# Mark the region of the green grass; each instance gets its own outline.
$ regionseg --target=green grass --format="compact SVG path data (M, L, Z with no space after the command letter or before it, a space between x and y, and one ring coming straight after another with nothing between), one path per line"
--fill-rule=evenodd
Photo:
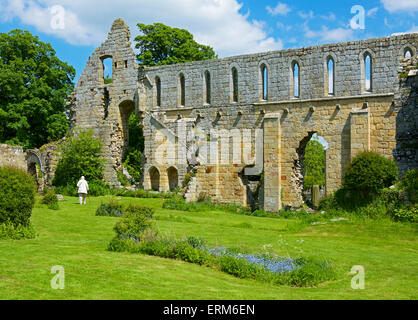
M91 198L86 207L78 205L78 199L66 197L66 201L60 203L60 210L54 211L39 205L33 210L32 223L38 235L35 240L0 240L0 299L233 299L416 299L418 295L418 248L417 225L392 222L388 220L353 219L349 221L329 222L325 225L307 225L298 220L251 217L216 211L206 212L187 212L162 209L162 199L119 198L122 203L134 203L156 208L155 219L160 232L176 237L191 236L204 237L210 245L239 247L252 252L260 252L264 246L276 254L294 256L299 255L332 258L337 274L336 280L323 283L317 287L305 288L272 285L252 280L239 279L213 269L183 262L136 254L107 252L107 245L114 235L112 228L119 218L94 216L99 203L107 201L110 197ZM350 285L352 277L349 273L353 265L363 265L366 271L365 290L353 290ZM54 290L50 288L51 266L60 265L65 268L65 290Z

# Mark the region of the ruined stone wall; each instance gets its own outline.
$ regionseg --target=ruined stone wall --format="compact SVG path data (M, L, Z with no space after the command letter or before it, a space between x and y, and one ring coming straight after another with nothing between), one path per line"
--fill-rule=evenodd
M61 145L65 142L65 138L58 141L47 144L43 146L39 149L41 159L43 163L43 173L44 187L48 188L52 186L52 183L55 176L56 167L61 156Z
M353 157L363 151L370 150L391 158L396 147L397 114L399 110L394 107L394 97L399 87L398 68L407 49L415 55L418 44L418 34L406 35L266 53L169 66L148 68L144 71L151 85L147 90L146 99L140 101L140 108L148 113L148 120L144 122L145 131L146 159L144 188L148 188L150 178L147 174L150 168L157 168L163 178L160 190L167 190L166 166L160 164L165 155L156 156L156 148L167 142L157 138L159 133L170 127L176 137L177 121L186 121L192 129L210 133L211 129L224 130L251 130L250 140L241 140L243 161L245 148L250 148L250 155L255 156L256 130L263 130L263 161L264 183L262 187L264 208L270 211L276 211L284 205L298 206L302 202L301 163L305 145L314 133L324 137L330 146L326 154L326 192L331 193L341 186L343 173ZM202 192L221 202L248 204L250 185L246 185L246 172L254 163L242 161L225 165L219 161L214 165L192 164L188 158L187 165L179 169L179 182L183 181L185 172L194 166L196 174L186 199L196 200ZM296 61L300 67L300 93L298 98L293 98L293 75L292 66ZM372 66L371 91L366 91L364 59L366 54L371 56ZM334 94L328 94L327 63L330 56L334 61ZM268 68L268 99L263 101L262 66ZM238 71L238 102L233 102L233 67ZM206 103L205 72L210 72L211 84L211 103ZM181 105L180 76L185 78L185 102ZM266 124L277 123L277 129L266 129ZM157 78L161 84L161 92L157 93ZM276 130L275 140L271 138L271 130ZM158 127L150 120L158 118ZM177 136L174 149L179 149ZM230 146L230 160L234 157ZM209 145L202 148L210 149Z
M21 169L26 171L27 169L26 158L25 160L26 153L24 152L22 147L18 146L13 146L4 144L0 144L0 167L5 166L13 166Z
M153 85L153 89L147 95L147 100L142 103L152 109L159 107L163 110L171 109L198 108L208 107L204 101L204 73L208 70L211 76L212 106L238 106L262 101L262 91L261 66L266 64L268 71L268 101L283 101L294 100L292 93L292 62L298 62L300 66L300 100L324 98L327 84L327 58L332 57L335 62L335 97L365 95L362 67L364 54L369 53L372 58L372 94L395 92L398 87L398 71L399 59L403 57L405 48L410 48L415 54L417 47L417 34L405 35L318 46L299 49L293 49L198 62L149 68L145 72ZM238 103L232 103L232 76L231 71L234 66L238 72L238 84L239 92ZM179 101L179 74L184 74L186 88L185 97L185 105L181 107ZM161 81L161 106L157 106L155 81L158 76Z
M408 49L415 56L418 46L418 34L412 34L248 55L168 66L138 68L129 39L129 29L119 18L113 24L107 40L91 56L72 96L72 130L92 128L103 143L103 155L107 160L105 179L115 185L119 185L114 171L120 168L123 151L128 144L128 116L134 110L141 117L145 139L143 188L149 190L167 191L182 185L187 173L194 172L186 191L185 199L196 200L203 194L221 202L252 205L256 202L267 211L276 211L286 205L297 206L302 202L301 164L305 146L314 133L324 137L329 145L326 155L326 193L331 193L341 185L344 171L354 156L362 151L371 150L392 158L397 145L397 133L416 130L416 93L408 94L408 90L417 92L415 82L409 79L400 85L402 94L398 94L400 60ZM113 57L113 83L104 84L102 60L109 57ZM328 63L331 58L334 63L334 93L329 94ZM293 65L299 64L299 95L294 97ZM365 61L367 54L371 59L371 90L367 87ZM263 85L263 68L267 68L267 85ZM184 102L181 92L184 77ZM411 166L411 159L401 166Z
M418 127L418 61L417 56L407 59L403 59L399 68L399 89L395 97L394 108L396 111L396 148L394 151L394 156L397 162L402 175L409 169L413 169L418 168Z
M93 129L96 137L100 138L103 144L103 156L106 160L104 176L107 181L114 185L120 185L114 170L120 169L122 160L122 154L128 143L127 120L135 108L135 101L138 96L138 67L130 40L130 30L123 20L118 19L113 24L107 39L101 46L97 48L87 62L85 69L80 77L76 88L72 95L70 104L71 110L72 131ZM105 84L103 61L112 57L112 83Z

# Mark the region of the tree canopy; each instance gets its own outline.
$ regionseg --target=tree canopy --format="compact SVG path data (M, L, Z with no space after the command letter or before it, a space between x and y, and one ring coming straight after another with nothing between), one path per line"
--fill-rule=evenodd
M173 28L160 23L155 23L151 25L147 25L139 23L138 26L142 34L135 38L136 43L136 48L140 50L137 57L140 65L147 66L166 65L218 58L214 51L210 46L202 45L196 42L190 32L184 29Z
M323 145L319 141L315 139L311 139L306 145L304 162L303 161L304 188L308 189L313 187L313 185L323 186L325 183L325 176L324 172L325 162L325 150Z
M101 141L93 136L93 130L89 131L82 131L77 134L72 136L62 145L61 150L62 154L61 158L58 162L53 183L54 186L60 186L75 185L81 176L85 176L86 180L90 182L95 182L103 180L104 161L101 156Z
M68 95L73 89L73 81L75 74L75 68L57 58L51 44L40 41L38 37L34 36L29 32L16 29L7 33L0 33L0 143L20 145L26 148L32 148L39 147L46 143L63 138L68 128L68 124L65 113L66 109L65 101Z

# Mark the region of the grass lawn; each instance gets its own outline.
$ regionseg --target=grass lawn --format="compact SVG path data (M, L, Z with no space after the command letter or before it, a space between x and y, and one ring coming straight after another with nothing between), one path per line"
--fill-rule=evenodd
M241 247L257 253L267 244L271 251L280 255L324 256L333 260L337 273L337 279L312 288L298 288L287 286L278 286L252 280L239 279L213 269L183 262L136 254L108 252L105 248L114 235L113 227L118 218L95 216L95 209L110 197L91 198L86 206L78 206L78 199L68 197L60 204L61 210L55 211L38 206L33 210L32 223L39 236L33 240L0 240L0 299L229 299L418 299L418 228L416 224L405 224L388 221L358 220L331 222L324 225L304 225L298 220L262 218L243 216L219 212L194 213L162 209L162 200L122 198L123 203L136 203L156 208L157 225L161 232L179 237L192 235L205 238L210 245ZM53 290L50 285L51 268L59 264L65 268L65 290ZM365 290L351 290L351 267L355 265L362 265L365 269Z

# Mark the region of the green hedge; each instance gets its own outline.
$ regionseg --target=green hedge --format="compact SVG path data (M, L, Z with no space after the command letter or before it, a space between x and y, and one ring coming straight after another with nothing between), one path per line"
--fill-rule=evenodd
M9 222L16 226L21 225L25 227L30 225L30 219L35 200L36 185L33 177L24 171L13 167L0 167L0 224L2 223Z

